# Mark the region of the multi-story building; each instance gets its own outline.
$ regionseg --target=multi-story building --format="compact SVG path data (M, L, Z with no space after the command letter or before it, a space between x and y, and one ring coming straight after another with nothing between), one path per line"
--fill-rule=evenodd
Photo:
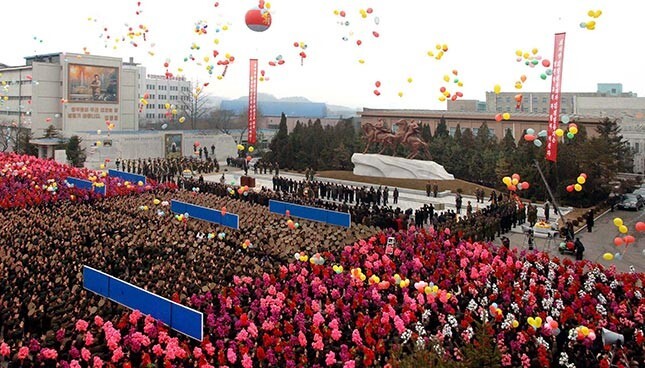
M107 129L107 122L113 124L114 131L138 131L137 96L137 71L123 64L120 58L68 53L63 52L25 57L26 64L22 66L0 68L1 102L0 110L0 122L9 122L18 126L30 128L37 138L51 124L65 135L72 132Z
M140 77L138 87L139 96L143 97L147 95L147 105L140 104L139 109L139 120L141 128L150 127L158 127L168 122L172 119L178 119L183 111L184 103L188 102L192 93L192 83L182 76L172 77L169 78L163 75L148 74L145 66L136 66ZM174 116L168 113L170 109L166 108L167 104L174 107L178 110L178 114Z

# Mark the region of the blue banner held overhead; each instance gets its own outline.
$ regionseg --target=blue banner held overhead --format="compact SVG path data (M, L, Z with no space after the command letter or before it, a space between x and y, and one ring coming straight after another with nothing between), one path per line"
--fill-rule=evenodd
M88 180L72 177L67 177L66 179L67 183L74 185L75 188L91 191L93 191L102 195L106 195L106 186L104 185L100 187L94 185L94 183Z
M83 265L83 288L133 310L139 310L142 314L149 315L168 326L174 330L199 341L203 341L203 314L197 311L145 290L93 268Z
M145 176L126 172L112 169L108 169L108 175L111 176L120 178L126 181L128 181L136 184L137 183L141 181L145 186L147 184L147 180Z
M290 216L311 220L337 226L347 227L351 227L351 215L348 213L323 209L314 207L299 205L291 203L273 200L269 200L269 211L276 214L285 215L289 211Z
M182 214L188 213L189 218L195 218L235 229L239 229L239 215L228 213L222 214L221 210L213 209L197 205L179 201L171 200L171 210L173 213Z

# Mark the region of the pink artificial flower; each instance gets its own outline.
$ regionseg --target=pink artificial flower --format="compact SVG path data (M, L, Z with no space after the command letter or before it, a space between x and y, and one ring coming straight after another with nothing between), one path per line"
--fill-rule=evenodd
M342 336L341 332L337 329L333 329L331 332L331 336L334 341L338 341Z
M153 353L157 356L159 356L163 355L164 351L160 344L155 344L152 349Z
M247 328L247 330L250 336L254 338L257 338L258 334L258 330L255 324L251 322Z
M83 360L88 361L90 360L91 356L91 354L89 350L85 348L82 348L81 351L81 356Z
M84 332L86 331L89 324L85 321L81 319L79 319L76 323L75 327L77 332Z
M58 356L58 354L56 350L48 348L45 348L41 350L41 352L42 356L46 359L50 359L55 360Z
M27 358L29 354L29 348L26 346L24 346L20 348L18 354L18 358L22 360Z
M324 324L324 317L320 314L322 313L318 312L314 314L313 319L313 324L315 327L319 327L323 322Z
M94 341L95 341L91 332L89 331L87 331L85 335L85 346L89 346L93 345Z
M242 358L242 364L243 368L251 368L253 367L253 363L251 359L248 355L249 354L244 354Z
M502 362L501 360L502 366L511 366L512 362L511 355L509 354L503 354L502 357Z
M322 341L322 336L319 334L315 334L313 339L314 341L312 344L312 346L315 350L322 351L324 347L324 343Z
M300 344L302 347L306 347L307 345L307 341L306 337L302 331L300 331L298 335L298 339Z
M356 345L360 345L359 346L363 344L362 339L358 330L356 329L354 329L352 333L352 343L353 341Z
M121 347L119 347L113 351L113 354L111 360L114 363L116 363L122 359L124 355L122 350Z
M356 363L355 362L354 360L350 360L344 363L343 368L355 368Z
M203 354L202 351L202 349L198 347L195 347L193 350L193 355L195 358L196 359L200 359Z
M10 355L10 349L8 344L4 342L3 341L1 345L0 343L0 356L6 357Z
M81 368L81 366L77 360L73 359L70 363L70 368Z
M335 352L331 351L326 355L326 358L325 362L327 366L333 366L336 362Z
M394 325L400 335L401 334L405 331L405 326L403 321L398 315L394 317Z
M131 312L129 316L129 320L130 324L135 325L136 325L138 321L142 315L140 311L139 310L135 310Z
M230 363L233 364L236 362L237 358L235 351L231 348L229 347L227 350L227 358Z
M97 356L96 355L93 359L93 368L102 368L103 366L103 362L101 358Z

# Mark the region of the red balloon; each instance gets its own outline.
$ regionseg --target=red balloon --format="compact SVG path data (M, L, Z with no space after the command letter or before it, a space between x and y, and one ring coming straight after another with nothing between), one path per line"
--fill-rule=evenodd
M375 84L375 85L378 89L381 85L381 82L380 81L376 81Z
M267 63L271 66L276 66L276 63L272 61L270 61Z
M499 113L495 115L495 119L498 123L499 122L503 120L503 117L501 113Z
M614 242L614 243L616 246L620 246L624 244L624 240L620 237L615 237Z
M252 9L247 12L245 16L245 20L247 27L253 31L257 32L261 32L265 31L270 27L271 23L271 17L270 13L264 13L259 9Z
M573 192L574 190L574 186L572 185L568 185L566 188L567 192Z
M380 91L376 90L374 90L374 94L377 96L380 96Z
M535 135L527 134L525 134L524 137L525 140L530 142L535 140Z
M529 189L530 185L529 183L525 181L526 182L522 182L522 186L523 190Z
M542 65L547 68L551 65L550 61L546 59L545 59L543 60L542 61Z
M515 185L511 185L507 186L507 189L511 191L515 191L517 190L517 186Z
M642 232L645 231L645 222L640 222L640 221L635 224L635 228L638 232Z
M371 14L373 11L373 9L371 8L367 8L366 11L366 13Z
M362 41L361 40L357 40L356 43L359 47L362 43Z
M442 86L440 89L440 92L443 93L446 91L446 88Z
M459 97L463 97L463 93L459 91L455 93L457 94L456 95Z
M340 13L339 13L341 17L345 17L346 15L345 11L340 11Z
M515 173L513 174L512 174L511 178L514 179L520 180L520 175L516 173Z
M630 244L635 242L635 237L631 235L628 235L623 238L625 244Z
M295 47L299 47L299 42L294 42L293 45Z
M374 37L378 38L380 35L378 32L374 31L372 33Z
M451 95L451 100L454 101L456 101L458 97L456 94L452 96Z
M283 65L285 63L284 59L282 59L278 61L278 65Z
M587 178L587 174L586 173L582 173L578 176L581 176L585 178L586 180Z
M572 242L567 242L566 245L569 250L573 250L574 246L574 243Z

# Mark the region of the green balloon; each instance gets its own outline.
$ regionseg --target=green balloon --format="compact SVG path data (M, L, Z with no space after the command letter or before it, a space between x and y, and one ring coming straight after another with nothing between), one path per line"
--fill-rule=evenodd
M547 79L547 75L543 73L540 75L540 77L542 80L546 80Z
M575 135L573 133L569 132L567 134L567 138L572 139L573 139Z
M534 65L536 65L540 62L539 61L535 59L530 62Z

